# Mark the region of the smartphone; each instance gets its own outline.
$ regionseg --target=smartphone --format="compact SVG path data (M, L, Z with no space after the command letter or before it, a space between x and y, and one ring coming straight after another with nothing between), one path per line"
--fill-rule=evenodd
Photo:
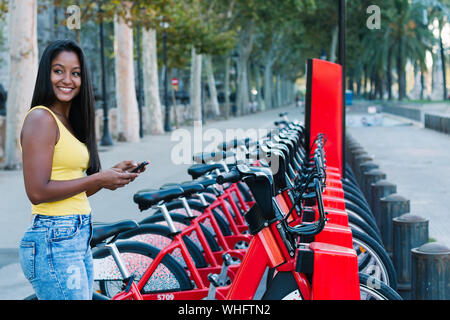
M145 161L141 163L135 168L135 169L130 172L132 173L136 173L140 170L144 168L149 162Z

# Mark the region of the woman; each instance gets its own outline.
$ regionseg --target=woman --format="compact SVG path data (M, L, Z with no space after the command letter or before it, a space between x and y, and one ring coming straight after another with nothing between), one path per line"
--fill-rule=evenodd
M32 204L33 221L21 241L19 255L23 273L32 284L38 299L77 300L93 298L93 263L89 243L92 231L91 208L87 198L103 188L114 190L126 185L137 177L140 173L130 173L136 166L135 161L123 161L108 170L102 170L96 145L95 128L94 98L87 65L83 50L72 40L59 40L50 44L43 53L40 63L30 110L24 120L20 138L23 161L23 171L26 193Z

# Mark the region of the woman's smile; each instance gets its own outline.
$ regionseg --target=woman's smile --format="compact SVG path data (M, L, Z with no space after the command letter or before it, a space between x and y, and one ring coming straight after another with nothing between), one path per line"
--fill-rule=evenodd
M73 98L77 96L80 91L81 83L81 70L78 56L73 52L69 52L63 51L52 60L51 80L56 98L61 102L70 102Z

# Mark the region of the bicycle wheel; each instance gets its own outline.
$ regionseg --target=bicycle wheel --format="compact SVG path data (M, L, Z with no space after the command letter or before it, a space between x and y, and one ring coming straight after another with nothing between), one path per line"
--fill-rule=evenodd
M348 213L356 216L361 219L368 224L375 230L379 231L379 229L372 215L369 213L365 211L358 206L353 203L346 200L345 203L345 209Z
M126 239L134 241L140 241L151 245L161 250L173 241L174 237L169 228L165 226L157 224L141 224L139 227L119 234L118 239ZM197 268L202 268L208 266L199 247L187 236L183 236L183 240L189 253ZM179 263L184 267L186 267L186 263L179 250L175 251L170 254Z
M179 291L192 289L192 284L187 274L181 265L173 258L167 254L143 288L142 293L149 293ZM122 276L108 248L102 247L93 249L94 267L94 280L98 282L101 294L111 298L122 290L123 285ZM138 282L160 251L156 248L148 244L135 241L123 241L115 243L120 254L124 264L127 269L134 277L134 281Z
M349 226L367 234L370 236L382 245L383 245L382 240L379 234L369 225L365 223L360 219L352 215L348 215L348 220Z
M386 251L378 242L366 234L355 229L352 229L353 247L358 255L359 272L373 276L395 290L397 289L397 279L395 270L393 264Z
M209 230L209 229L202 224L199 225L212 251L216 252L221 250L221 249L213 235ZM184 215L175 213L170 214L175 223L175 227L180 231L184 228L182 225L189 226L191 222L190 218ZM160 213L157 213L139 222L140 226L142 224L158 223L165 222L164 216ZM191 236L194 243L200 248L201 248L200 242L195 233L191 235Z
M369 206L366 201L364 201L352 194L348 192L344 192L344 199L349 201L353 203L363 209L364 211L369 212L373 215Z
M384 283L375 278L363 273L359 273L360 288L361 296L361 300L403 300L399 294L395 290L388 286Z

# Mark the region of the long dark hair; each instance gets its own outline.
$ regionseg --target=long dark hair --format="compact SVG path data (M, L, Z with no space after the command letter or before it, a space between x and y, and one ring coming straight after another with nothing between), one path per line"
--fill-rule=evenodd
M81 85L79 94L72 100L72 104L69 115L69 121L74 131L76 137L82 142L86 144L90 156L89 165L86 173L89 175L100 171L101 166L98 153L95 130L95 101L89 73L88 65L83 51L74 40L56 40L48 45L44 51L41 58L31 105L31 108L41 105L49 107L56 102L56 98L50 78L51 64L54 58L61 52L74 52L78 57L81 69Z

